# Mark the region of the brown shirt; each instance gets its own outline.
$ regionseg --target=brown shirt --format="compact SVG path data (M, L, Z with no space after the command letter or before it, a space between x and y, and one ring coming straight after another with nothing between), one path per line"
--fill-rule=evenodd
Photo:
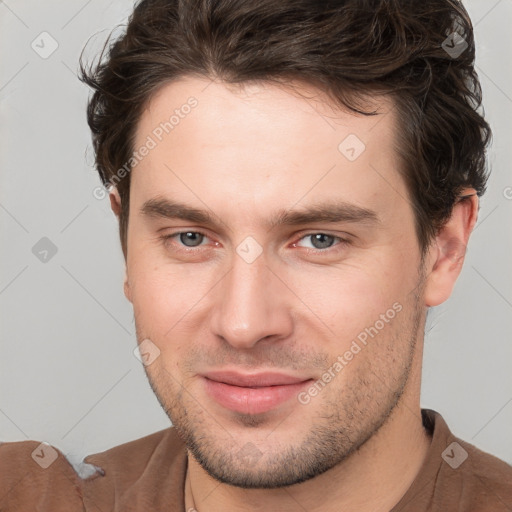
M184 444L172 427L85 458L84 462L96 466L96 473L86 478L80 478L73 467L59 450L35 441L12 442L0 444L0 512L129 512L185 512L184 489L187 464L187 454ZM406 493L390 512L512 512L512 466L453 436L442 417L435 411L424 409L422 413L425 428L432 433L432 442L422 468Z

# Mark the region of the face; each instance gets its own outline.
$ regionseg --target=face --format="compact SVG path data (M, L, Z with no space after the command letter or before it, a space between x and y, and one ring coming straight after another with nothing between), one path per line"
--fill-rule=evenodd
M379 116L362 116L337 110L317 91L298 84L294 90L267 83L236 88L195 78L184 78L160 89L140 119L134 149L149 148L131 172L126 294L134 308L138 342L143 343L154 359L145 368L152 388L195 459L215 479L241 487L268 488L298 483L332 468L368 440L390 416L406 386L424 319L423 282L413 214L394 147L395 120L389 101L378 100Z

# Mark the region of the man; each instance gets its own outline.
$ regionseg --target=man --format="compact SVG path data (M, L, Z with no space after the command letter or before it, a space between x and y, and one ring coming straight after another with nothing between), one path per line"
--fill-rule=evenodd
M108 48L106 57L91 69L82 68L82 79L94 89L88 111L98 170L118 220L126 264L125 295L133 305L141 357L151 386L174 427L86 458L87 478L80 478L63 458L42 472L26 461L40 448L35 441L1 445L1 510L38 510L281 511L512 511L512 466L453 436L438 412L420 409L421 361L427 309L447 301L459 274L486 182L485 151L491 131L479 112L480 88L474 69L474 42L470 20L462 6L453 0L407 1L198 1L142 0L135 9L125 35Z

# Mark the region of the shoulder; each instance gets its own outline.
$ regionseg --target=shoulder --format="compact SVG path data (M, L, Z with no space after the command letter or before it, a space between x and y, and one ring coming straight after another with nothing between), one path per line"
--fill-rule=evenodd
M180 501L186 470L186 448L174 429L172 427L114 447L103 452L86 456L82 463L73 465L59 449L48 444L32 440L28 441L0 443L0 512L18 512L22 510L37 510L41 512L78 512L104 510L131 510L144 510L146 503L166 505Z
M443 457L444 463L443 470L440 474L440 478L445 480L460 495L461 502L466 508L461 509L470 511L491 510L495 512L502 511L510 511L512 507L512 466L500 459L481 450L472 444L455 437L445 450Z
M31 440L27 441L0 443L0 511L7 512L25 510L34 510L58 512L83 512L83 505L80 489L80 479L73 467L60 450L46 443Z
M431 445L421 470L408 492L394 510L403 511L414 505L416 510L434 511L457 510L468 512L504 512L512 510L512 466L500 459L455 436L450 430L444 419L438 412L425 408L422 412L424 427L432 433Z

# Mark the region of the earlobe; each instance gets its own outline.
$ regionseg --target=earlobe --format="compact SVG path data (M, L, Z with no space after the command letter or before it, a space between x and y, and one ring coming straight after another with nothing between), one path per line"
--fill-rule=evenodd
M425 305L429 307L436 306L444 302L450 297L458 277L462 269L469 237L475 225L478 213L478 197L475 190L471 188L462 191L460 198L453 207L451 217L440 230L428 252L426 272Z
M118 219L120 215L121 211L121 200L117 187L113 186L112 186L109 191L109 196L112 210Z

